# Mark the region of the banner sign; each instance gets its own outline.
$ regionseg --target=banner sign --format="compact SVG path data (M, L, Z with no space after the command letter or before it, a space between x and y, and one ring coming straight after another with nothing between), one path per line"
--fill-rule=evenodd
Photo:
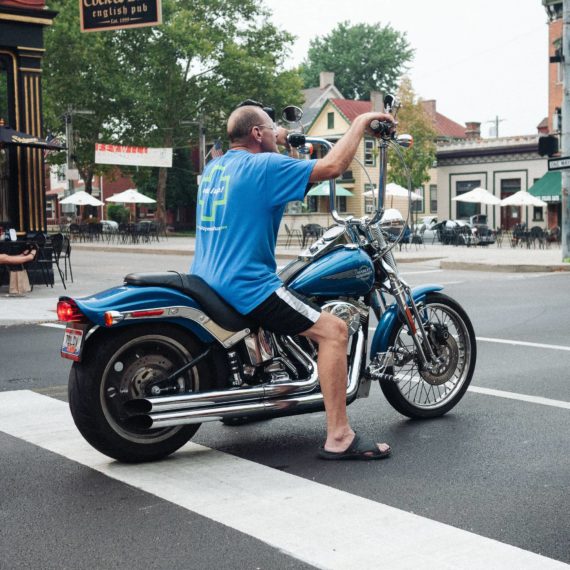
M173 148L153 148L95 143L95 163L102 164L109 164L129 166L172 167Z
M81 31L84 32L141 27L161 24L162 20L161 0L79 0L80 4Z

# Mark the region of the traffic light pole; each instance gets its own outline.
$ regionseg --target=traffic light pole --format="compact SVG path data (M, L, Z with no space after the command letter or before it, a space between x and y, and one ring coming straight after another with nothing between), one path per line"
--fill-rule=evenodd
M564 78L562 108L562 156L570 156L570 0L563 0L562 7L562 21L563 25L562 38L562 48L564 72L563 74ZM562 190L560 198L562 202L562 219L560 223L560 232L562 248L562 261L570 262L570 214L568 196L568 192L570 189L570 169L566 169L562 171Z

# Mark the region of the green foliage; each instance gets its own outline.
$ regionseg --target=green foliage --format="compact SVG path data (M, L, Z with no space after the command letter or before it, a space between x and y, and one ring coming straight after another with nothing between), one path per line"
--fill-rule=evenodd
M429 172L433 165L436 158L436 147L435 143L436 133L431 119L425 111L421 103L416 97L409 79L405 78L401 83L398 95L402 105L397 117L398 121L398 133L410 133L414 139L414 143L412 147L403 151L405 162L411 174L412 188L418 188L430 179ZM390 167L388 179L407 188L408 178L406 170L394 151L390 149L389 160Z
M196 203L197 189L197 178L198 174L192 162L189 149L178 149L174 152L173 159L173 166L169 173L167 182L166 203L166 209L180 207L195 207ZM129 172L128 175L132 177L137 189L141 192L151 197L156 198L156 190L157 189L159 168L147 168Z
M53 26L47 30L44 81L45 121L49 130L62 132L64 127L61 117L68 108L94 110L94 116L74 116L78 165L83 178L108 168L93 164L95 141L156 147L179 148L198 145L198 126L181 123L203 118L208 141L225 135L225 118L239 101L252 97L277 107L300 102L301 80L296 72L283 70L284 58L293 38L270 23L260 0L162 0L163 22L161 26L80 34L76 0L53 0L49 7L60 12ZM157 201L157 218L163 218L166 204L178 204L186 200L191 184L163 168L153 188ZM167 182L168 178L174 178L176 188Z
M413 51L409 44L405 33L398 32L389 25L373 24L359 24L351 26L348 22L342 22L327 35L311 41L307 57L300 69L305 88L319 86L319 75L321 71L335 72L335 84L345 98L369 100L371 91L391 92L395 91L398 80L413 57Z
M107 214L110 219L120 224L128 222L130 213L127 208L120 204L109 204L107 207Z

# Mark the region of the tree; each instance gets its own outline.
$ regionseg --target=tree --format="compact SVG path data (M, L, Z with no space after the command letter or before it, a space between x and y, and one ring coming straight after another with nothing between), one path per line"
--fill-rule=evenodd
M404 151L405 162L406 168L392 150L390 150L389 161L390 167L388 179L404 187L408 187L408 177L406 167L410 170L412 189L419 188L430 179L429 172L433 165L436 158L436 147L435 143L436 133L432 121L417 98L412 87L411 82L408 78L403 78L398 94L402 106L397 115L399 133L410 133L414 139L414 143L412 147Z
M319 84L319 75L321 71L330 71L335 73L335 84L345 98L368 100L370 96L370 91L392 92L396 90L397 82L414 55L405 34L394 30L390 25L372 24L359 24L351 26L348 22L341 22L330 34L311 41L307 57L300 69L305 87L313 87Z
M258 0L195 0L191 2L179 0L169 0L163 4L163 25L159 28L135 30L122 44L124 65L132 75L132 81L139 103L132 118L132 138L143 132L145 143L163 147L181 147L187 142L188 130L182 123L201 118L209 135L215 137L225 132L225 118L238 102L246 98L256 97L262 100L275 99L279 102L301 85L294 75L279 71L287 47L292 41L292 36L278 30L267 21L267 15ZM157 217L163 220L166 201L168 170L162 167L158 173L156 197L157 201Z
M113 55L112 37L103 33L81 34L79 26L79 13L75 3L70 0L55 0L49 6L59 12L53 26L46 28L45 33L46 54L43 64L43 101L44 121L48 131L61 134L65 131L65 113L71 110L74 130L74 161L86 185L86 191L90 193L93 175L106 173L111 167L94 164L94 144L98 141L108 141L118 136L117 129L124 117L121 111L127 104L120 88L122 84L122 70ZM73 110L88 110L94 113L88 116L73 115ZM56 159L63 160L64 156L60 152Z
M286 96L299 99L300 79L296 73L282 71L283 58L293 38L288 33L277 30L268 20L269 15L258 0L162 0L163 24L155 27L80 34L76 6L71 0L55 0L60 13L46 41L47 56L45 97L50 121L57 121L68 105L85 107L96 111L91 121L77 121L77 131L81 141L78 147L89 149L93 168L93 145L97 141L181 149L197 143L197 131L181 123L203 118L209 138L214 138L225 132L225 118L236 103L246 98L254 97L280 105ZM164 220L168 174L168 169L160 168L156 184L157 218Z

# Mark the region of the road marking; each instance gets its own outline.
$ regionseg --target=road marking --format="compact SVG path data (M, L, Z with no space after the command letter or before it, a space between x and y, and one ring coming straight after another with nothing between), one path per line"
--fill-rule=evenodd
M500 390L474 386L469 386L468 391L487 395L510 399L543 405L561 408L570 410L570 402L557 400L541 397L509 392Z
M537 343L523 341L519 341L506 339L502 339L483 337L476 337L477 341L489 342L502 344L506 344L518 346L525 346L535 348L553 349L554 350L570 351L570 347L561 345L556 345Z
M474 570L525 568L569 569L567 564L342 491L296 476L202 446L190 443L167 461L137 465L122 464L111 461L93 449L82 439L74 425L65 403L30 391L0 392L0 430L91 468L106 475L256 538L296 558L321 569L375 569L379 567L409 570L418 568L444 570L463 568ZM376 466L382 472L382 462ZM413 549L409 546L413 536Z

